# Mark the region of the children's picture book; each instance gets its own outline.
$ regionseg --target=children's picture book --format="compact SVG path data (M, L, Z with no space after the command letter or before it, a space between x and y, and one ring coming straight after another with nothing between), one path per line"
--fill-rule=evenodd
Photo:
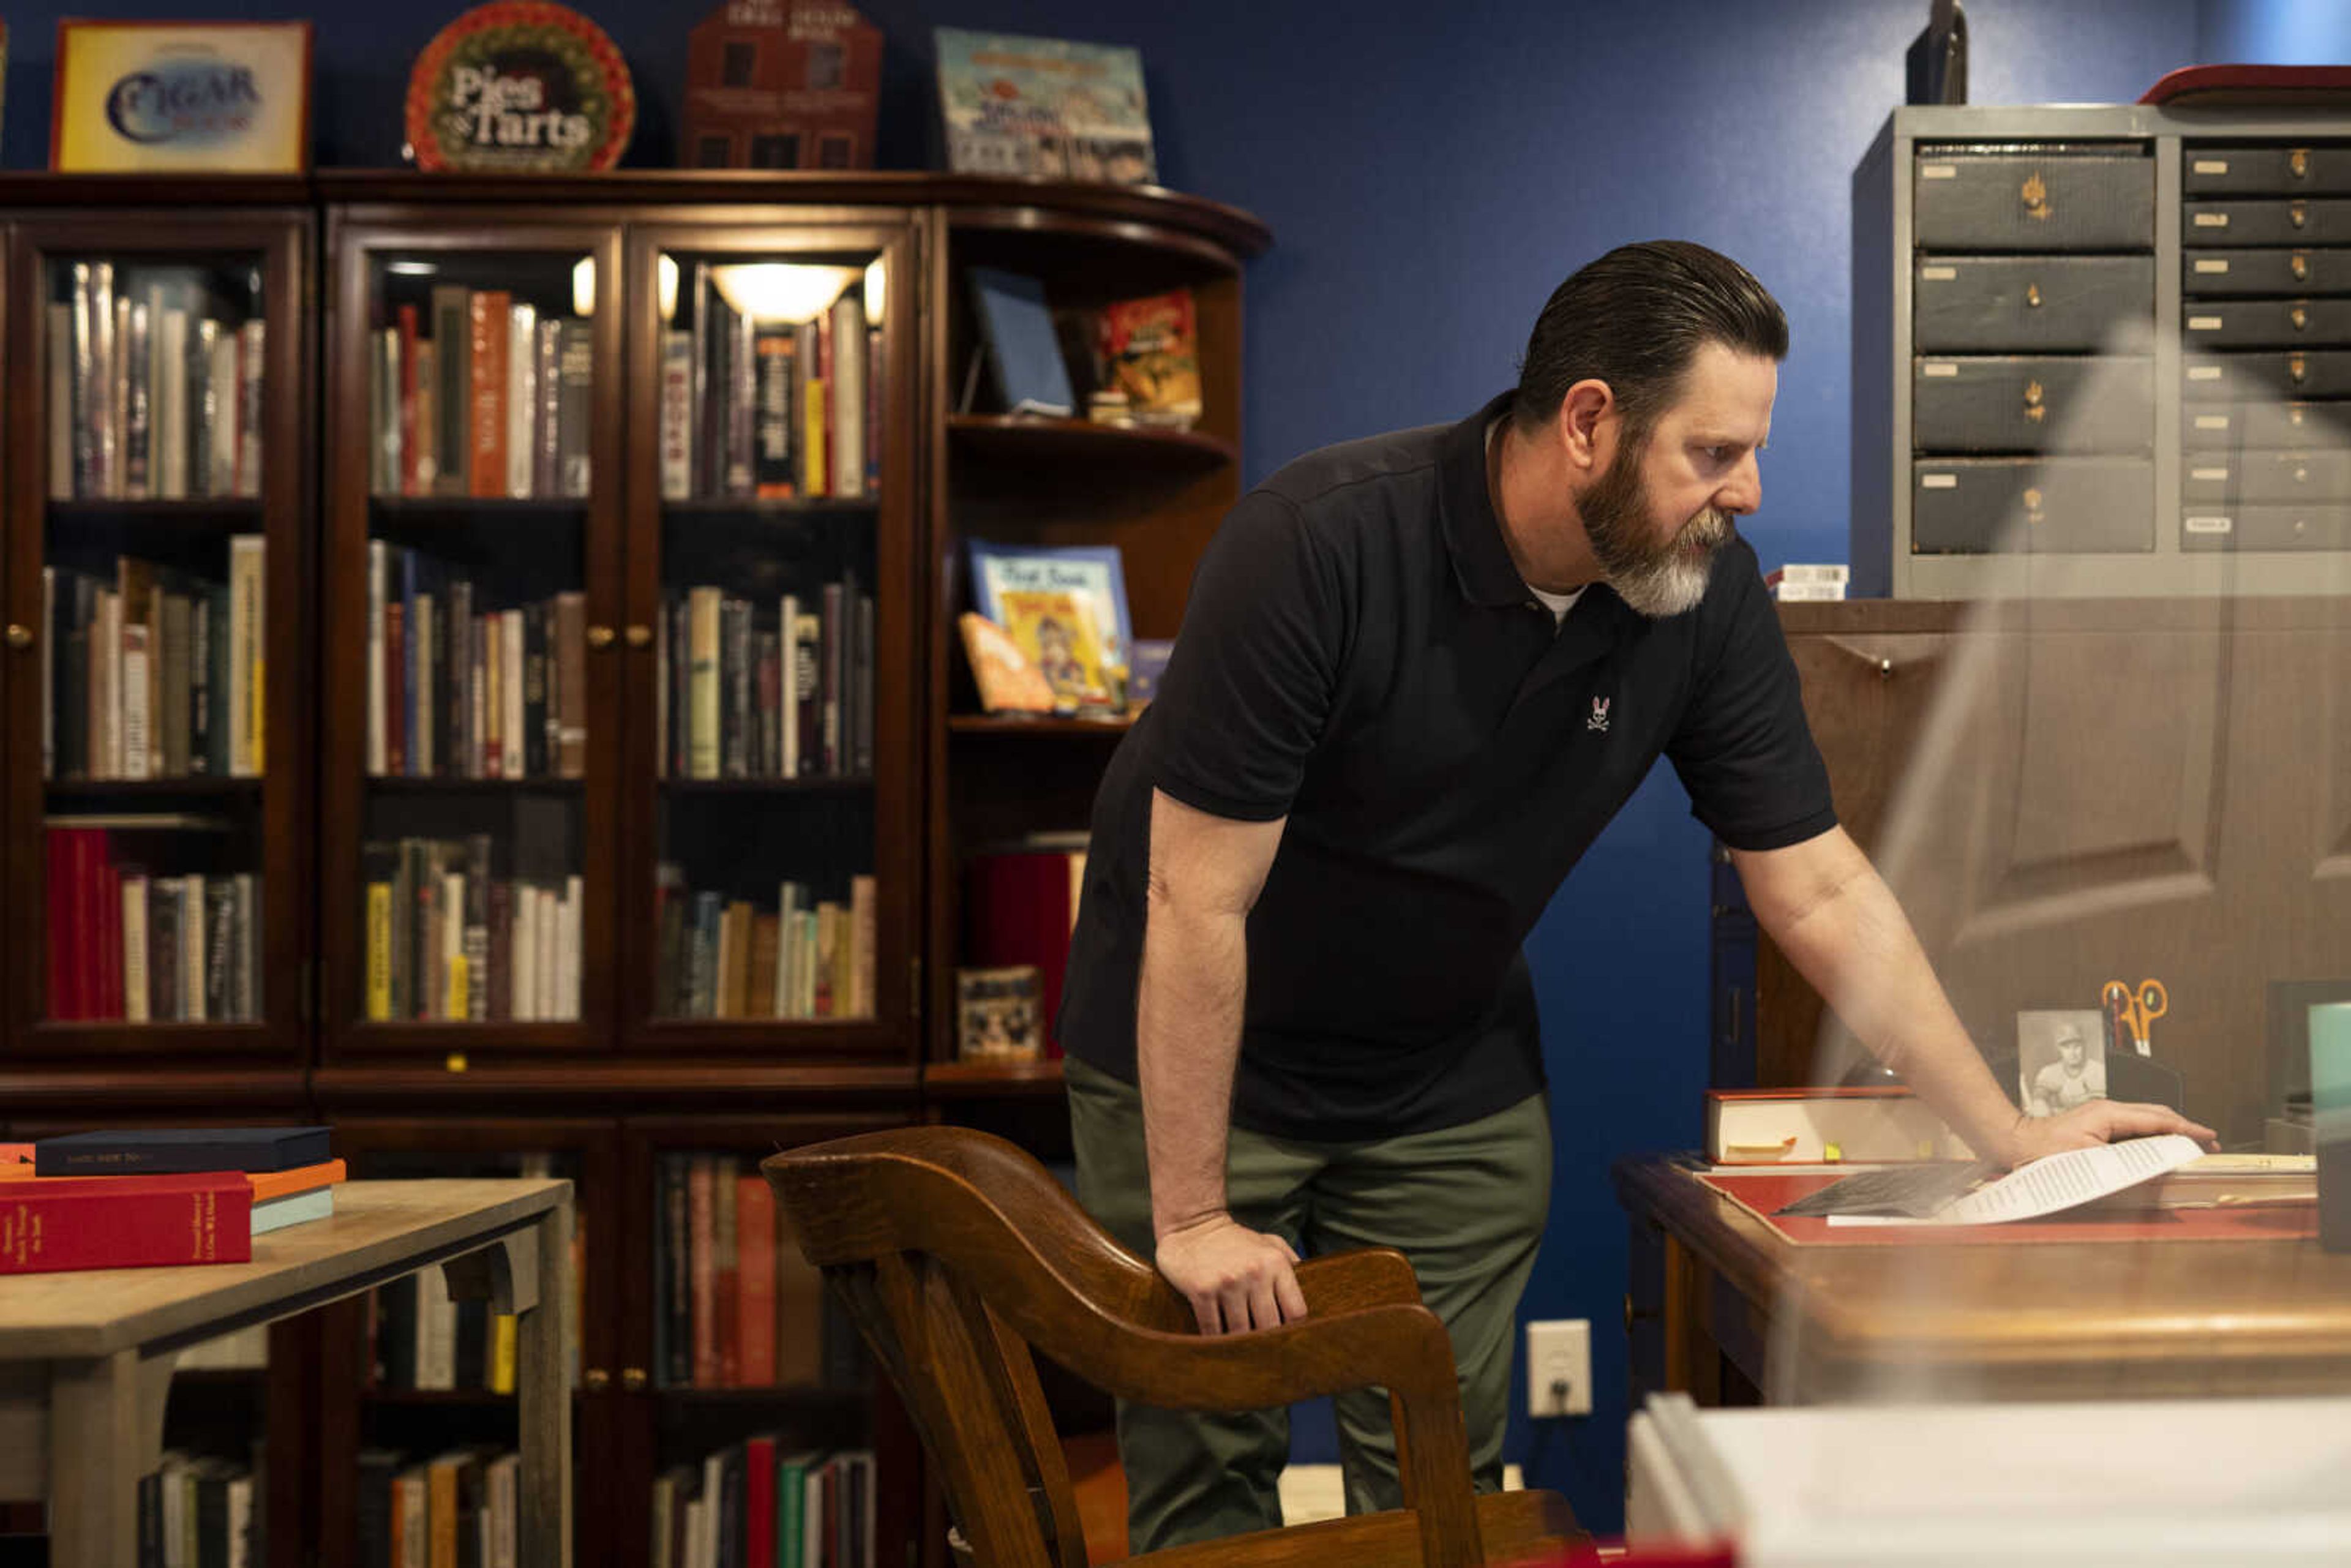
M1157 179L1140 54L1131 47L942 28L935 29L939 94L949 168L952 172L1146 184Z
M956 970L958 1055L967 1061L1034 1061L1042 1056L1041 980L1039 967L1028 965L987 967L960 967Z
M967 612L959 617L959 628L984 711L992 714L1008 712L1052 713L1057 706L1056 693L1004 627L977 612Z
M1075 412L1075 398L1041 283L1035 278L988 268L968 268L977 327L1002 408L1009 413L1069 417Z
M973 607L1005 630L1064 706L1105 714L1120 709L1132 635L1120 554L1115 546L1041 547L1003 544L974 538L968 544Z
M1104 308L1100 319L1099 355L1105 371L1105 386L1124 395L1126 415L1136 424L1188 430L1201 417L1202 398L1194 298L1188 288L1113 304Z

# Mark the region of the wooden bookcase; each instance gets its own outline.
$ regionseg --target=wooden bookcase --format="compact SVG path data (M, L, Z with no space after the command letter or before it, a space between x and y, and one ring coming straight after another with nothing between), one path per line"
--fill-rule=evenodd
M981 1069L953 1061L962 863L976 848L1033 830L1080 828L1117 728L978 717L955 632L965 536L1119 544L1137 634L1173 636L1198 550L1239 491L1241 267L1269 237L1247 214L1161 191L908 173L778 175L695 172L521 179L325 171L305 180L0 177L6 411L0 435L8 657L0 665L12 961L0 967L0 1137L108 1125L309 1118L332 1123L355 1174L492 1171L536 1154L577 1181L584 1244L577 1434L577 1560L611 1568L643 1561L653 1482L665 1468L761 1430L807 1448L868 1446L877 1454L877 1562L942 1561L944 1535L912 1432L887 1387L667 1387L654 1366L658 1182L675 1157L731 1156L745 1172L778 1147L931 1117L998 1126L1052 1158L1068 1150L1058 1068ZM201 568L240 532L266 536L266 765L258 779L45 778L44 569L144 553ZM248 313L267 322L257 495L218 500L52 499L48 306L69 301L73 263L104 258L137 277L167 265L249 284ZM665 336L691 324L703 275L764 266L862 276L875 451L865 497L665 499L661 413ZM46 815L154 812L230 819L263 893L256 1019L197 1025L53 1020L47 1005ZM440 559L478 588L475 612L576 599L580 737L572 759L521 779L413 775L370 766L370 574L372 545ZM581 328L585 493L533 497L380 493L377 355L404 301L427 322L435 283L505 292ZM530 815L578 881L578 1001L554 1019L371 1018L367 887L385 863L370 844L496 833ZM816 777L682 778L667 733L668 614L696 587L768 605L833 580L872 599L868 750ZM371 1445L498 1437L510 1398L372 1387L367 1303L351 1301L273 1333L266 1398L251 1375L204 1373L206 1407L249 1412L266 1448L270 1563L354 1563L357 1456ZM977 264L1040 276L1056 305L1092 306L1185 285L1197 299L1206 418L1179 435L955 411L974 346L962 269ZM679 1017L658 910L678 886L772 907L782 877L846 903L852 875L872 877L871 1006L858 1017ZM517 874L494 846L492 881Z

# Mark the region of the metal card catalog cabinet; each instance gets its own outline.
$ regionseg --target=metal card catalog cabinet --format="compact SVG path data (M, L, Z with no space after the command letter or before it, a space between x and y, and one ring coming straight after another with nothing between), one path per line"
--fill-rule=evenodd
M1854 173L1854 426L1851 557L1855 594L1938 600L2003 594L2086 597L2351 592L2351 117L2254 108L2216 111L2124 106L2106 108L1921 107L1896 110Z

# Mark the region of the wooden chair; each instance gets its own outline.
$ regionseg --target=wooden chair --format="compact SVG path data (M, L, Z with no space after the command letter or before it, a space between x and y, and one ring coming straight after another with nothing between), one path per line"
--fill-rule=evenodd
M1152 1267L1114 1243L1035 1159L1007 1141L970 1129L927 1126L866 1134L774 1155L762 1164L791 1234L841 1296L905 1402L980 1568L1087 1568L1087 1553L1071 1487L1029 1352L1036 1343L1073 1374L1120 1397L1165 1408L1267 1408L1357 1387L1384 1386L1390 1394L1405 1506L1398 1511L1252 1533L1137 1557L1153 1568L1236 1568L1330 1562L1353 1568L1458 1568L1562 1553L1579 1532L1564 1500L1545 1491L1473 1496L1450 1341L1439 1319L1421 1303L1410 1264L1394 1249L1361 1250L1307 1261L1297 1271L1311 1313L1301 1322L1235 1336L1201 1337L1187 1303Z

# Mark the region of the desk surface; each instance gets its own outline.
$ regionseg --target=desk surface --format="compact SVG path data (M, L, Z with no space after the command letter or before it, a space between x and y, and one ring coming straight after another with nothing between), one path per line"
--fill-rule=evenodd
M350 1181L338 1186L332 1217L256 1237L248 1263L72 1271L0 1279L0 1361L98 1357L131 1346L152 1347L304 1310L447 1257L457 1256L526 1226L568 1199L571 1183L557 1178Z
M2351 1391L2351 1255L2324 1253L2315 1241L1796 1248L1676 1162L1663 1157L1625 1162L1614 1172L1620 1197L1630 1214L1656 1221L1713 1281L1712 1299L1690 1304L1716 1318L1714 1337L1729 1350L1742 1325L1719 1321L1738 1304L1755 1316L1743 1331L1771 1343L1771 1374L1793 1397L1864 1396L1874 1388L1909 1395L2086 1396Z

